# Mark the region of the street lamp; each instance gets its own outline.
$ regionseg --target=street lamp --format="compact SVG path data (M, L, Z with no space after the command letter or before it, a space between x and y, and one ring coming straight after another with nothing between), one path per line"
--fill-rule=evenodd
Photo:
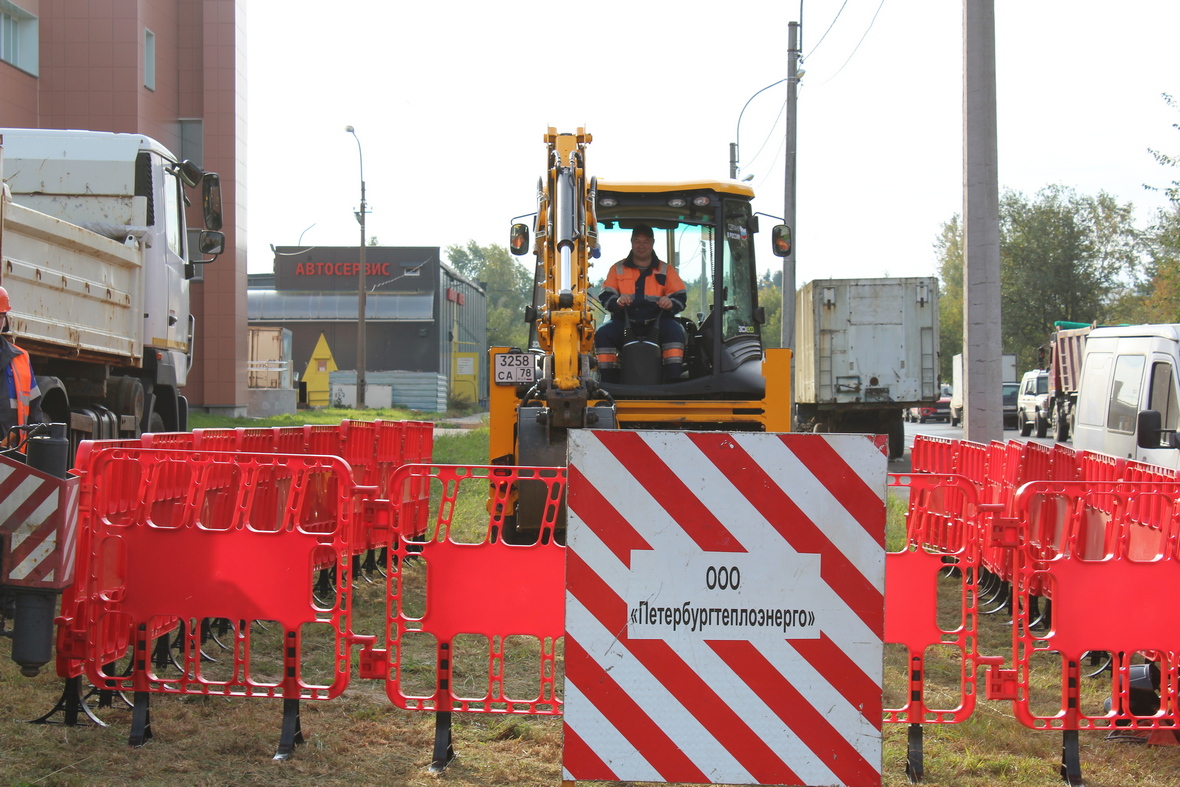
M735 142L730 143L730 179L736 180L738 176L739 148L740 138L740 124L745 111L754 98L767 90L787 81L787 77L761 89L751 96L744 105L739 115L736 126L735 137Z
M366 357L366 327L365 323L366 307L366 266L365 255L366 243L365 216L367 211L365 195L365 182L363 174L363 153L359 139L352 124L344 128L357 141L360 170L360 210L354 213L360 225L358 292L358 325L356 391L356 409L366 409L366 383L365 379Z

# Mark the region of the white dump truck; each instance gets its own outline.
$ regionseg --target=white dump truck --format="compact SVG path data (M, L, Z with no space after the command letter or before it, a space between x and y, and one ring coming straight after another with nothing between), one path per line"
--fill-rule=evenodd
M136 436L142 432L185 430L188 406L181 392L191 365L195 322L189 310L189 281L198 266L222 251L220 185L217 176L178 159L159 143L141 134L0 128L0 157L4 180L0 228L0 283L8 292L12 306L10 317L13 341L29 352L42 396L43 420L69 424L71 440ZM185 188L200 185L205 229L187 231Z
M801 287L797 294L795 380L798 428L804 430L888 434L891 458L900 457L904 450L903 410L937 402L941 394L938 376L939 338L937 278L931 277L814 280Z

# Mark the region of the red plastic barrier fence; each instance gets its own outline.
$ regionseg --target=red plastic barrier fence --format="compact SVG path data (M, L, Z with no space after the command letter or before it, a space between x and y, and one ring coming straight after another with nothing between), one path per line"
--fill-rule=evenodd
M1013 654L1017 690L1011 694L1017 718L1031 728L1068 730L1107 729L1127 725L1135 729L1174 729L1180 722L1180 677L1177 673L1177 656L1180 652L1180 628L1163 624L1174 619L1174 601L1164 589L1180 586L1180 518L1176 517L1180 486L1174 484L1087 481L1066 483L1035 482L1020 489L1016 503L1018 515L1026 519L1036 499L1048 495L1064 498L1071 504L1061 545L1048 560L1033 560L1024 551L1016 550L1020 572L1030 587L1035 579L1053 588L1053 626L1048 632L1033 632L1025 604L1017 604ZM1169 508L1158 554L1135 556L1132 546L1136 526L1129 513L1146 505L1151 509ZM1086 653L1104 651L1112 656L1112 679L1105 698L1088 697L1082 692L1080 665ZM1156 659L1159 700L1146 709L1133 698L1130 675L1133 663ZM1107 554L1094 555L1084 541L1089 538L1087 512L1101 508L1109 512ZM1030 688L1033 670L1047 670L1060 677L1060 695L1040 697ZM1021 538L1035 544L1035 533L1025 528Z
M353 484L349 467L337 457L247 454L113 448L88 453L78 465L88 478L102 478L88 493L91 550L80 561L71 632L84 640L71 645L85 654L85 671L97 687L111 690L280 697L291 699L328 699L341 693L348 683L350 593L323 602L313 597L313 568L331 554L343 587L347 587L354 501L376 490ZM154 637L178 624L186 626L177 663L180 675L164 674L150 659ZM201 658L202 629L212 621L228 621L230 662L213 666ZM303 658L302 640L309 636L333 639L336 658L313 679ZM133 657L126 665L116 664L107 644L120 641L129 631Z
M361 676L386 680L387 695L396 706L416 710L555 715L563 708L557 689L557 646L564 632L565 547L553 539L553 529L564 493L566 474L565 468L481 467L406 465L391 479L394 490L433 481L442 488L437 517L428 529L424 543L411 545L403 538L393 541L387 573L390 609L386 638L388 650L368 648L361 654ZM530 545L508 544L503 539L505 512L510 511L515 485L522 480L545 484L548 504L537 543ZM484 538L479 543L460 543L452 538L453 515L461 484L474 485L478 494L493 490ZM536 670L527 681L531 689L525 696L513 696L505 681L505 649L519 637L533 641L537 657ZM427 565L424 607L415 610L408 600L407 567L420 558ZM412 689L407 672L420 669L424 651L433 656L434 676L428 686ZM456 673L455 664L465 655L457 648L460 638L487 671Z
M311 426L246 429L199 429L192 433L147 433L141 439L86 441L79 448L76 463L83 477L94 455L105 449L155 448L215 451L302 454L328 450L338 455L349 451L342 446L342 434L359 422L347 422L349 427ZM64 589L58 634L57 671L63 679L80 676L86 657L103 664L115 662L127 652L133 633L116 617L110 615L97 624L86 619L87 609L97 591L81 582ZM397 435L395 439L368 451L377 464L393 469L408 461L429 461L432 448L432 423L376 421L376 431ZM331 534L344 515L336 509L330 480L318 475L311 479L313 503L304 511L304 530ZM242 475L231 463L219 462L208 468L203 479L207 507L215 517L226 513L216 508L234 502ZM425 527L429 489L424 485L403 502L418 506L400 529L409 537L420 536ZM162 482L155 491L163 497L155 502L156 510L184 505L189 489ZM84 507L80 517L77 552L66 550L63 554L90 555L94 549L88 510ZM261 508L280 504L283 480L257 485L255 505ZM150 641L180 628L180 618L157 617L141 636ZM365 527L364 538L353 537L347 542L355 555L373 544ZM318 568L331 568L337 560L333 554L323 551L316 556ZM126 506L138 501L136 488L124 493ZM359 522L357 503L347 517ZM381 492L370 497L385 497Z
M885 642L903 645L907 651L907 693L901 706L884 710L885 722L916 724L958 723L970 716L976 706L976 664L1003 661L979 656L977 648L980 544L976 485L962 476L913 474L908 476L890 475L890 487L908 487L910 500L905 549L886 554ZM954 706L933 707L925 692L926 658L930 648L954 649L959 663L959 688ZM940 610L939 578L956 578L954 605Z

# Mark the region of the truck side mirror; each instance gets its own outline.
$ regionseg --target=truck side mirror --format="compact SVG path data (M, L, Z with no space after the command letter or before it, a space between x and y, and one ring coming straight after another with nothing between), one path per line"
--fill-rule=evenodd
M205 225L209 230L217 231L222 229L222 202L219 176L215 173L205 173L202 183L203 195L203 209Z
M529 229L527 225L522 223L512 225L510 236L510 250L513 255L518 256L524 255L528 251L530 243L529 233Z
M204 230L200 232L198 243L198 249L202 255L212 255L214 257L223 253L225 244L225 234L219 231Z
M185 160L177 166L177 172L185 185L191 188L200 183L204 174L199 166L189 160Z
M792 249L792 234L790 228L785 225L776 225L772 230L771 240L773 253L777 256L782 257L790 256Z
M1152 410L1139 411L1137 416L1136 435L1137 447L1147 449L1176 448L1175 433L1170 430L1162 429L1162 416L1158 411Z

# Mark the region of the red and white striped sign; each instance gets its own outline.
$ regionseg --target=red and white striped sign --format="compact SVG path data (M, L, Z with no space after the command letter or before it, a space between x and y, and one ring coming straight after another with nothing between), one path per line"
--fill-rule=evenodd
M76 525L78 509L78 478L60 479L0 456L0 537L0 583L23 587L59 590L72 583L74 573Z
M880 785L884 598L884 503L887 462L879 439L858 435L684 433L574 430L570 432L569 455L564 769L566 779L785 785Z

